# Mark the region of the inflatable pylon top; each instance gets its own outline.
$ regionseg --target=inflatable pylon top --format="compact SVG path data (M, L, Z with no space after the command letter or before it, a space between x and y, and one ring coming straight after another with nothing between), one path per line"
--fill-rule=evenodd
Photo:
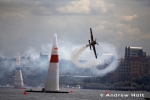
M57 38L57 34L54 34L53 42L52 49L51 57L50 62L53 63L58 63L59 62L58 51L58 47Z
M16 65L20 65L20 53L19 51L17 57L16 61Z
M53 46L58 46L57 39L57 34L54 34L53 41Z

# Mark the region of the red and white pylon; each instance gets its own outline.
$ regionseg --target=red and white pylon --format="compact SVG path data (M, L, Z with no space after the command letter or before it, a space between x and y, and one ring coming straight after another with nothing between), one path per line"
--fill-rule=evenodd
M18 55L16 61L16 68L15 73L14 86L16 88L20 88L24 87L23 79L22 76L22 72L20 68L20 53L18 51Z
M58 47L57 38L57 34L54 34L53 42L52 47L51 55L50 60L49 67L46 80L44 88L45 91L59 91L59 60Z

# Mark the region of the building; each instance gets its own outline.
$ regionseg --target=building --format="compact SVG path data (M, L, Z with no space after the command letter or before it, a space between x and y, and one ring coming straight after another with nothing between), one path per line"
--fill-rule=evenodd
M127 60L127 61L132 59L133 61L135 57L135 61L136 60L140 58L145 58L146 56L146 52L143 52L143 48L141 47L126 47L125 50L125 60Z
M140 76L146 75L150 75L150 56L146 56L146 52L143 52L143 48L141 47L126 47L125 49L125 53L124 58L120 60L120 64L116 71L112 72L111 77L112 75L113 79L116 79L113 81L127 81L132 80L137 77Z

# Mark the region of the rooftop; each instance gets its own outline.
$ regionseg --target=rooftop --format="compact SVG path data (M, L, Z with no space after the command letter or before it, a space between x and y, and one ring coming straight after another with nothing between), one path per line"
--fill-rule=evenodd
M141 47L130 47L130 49L144 49Z

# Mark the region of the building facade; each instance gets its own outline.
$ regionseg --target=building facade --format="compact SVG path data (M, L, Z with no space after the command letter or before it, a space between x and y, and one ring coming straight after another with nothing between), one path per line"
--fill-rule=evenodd
M143 48L141 47L126 47L125 49L125 53L124 58L120 60L120 63L118 69L111 73L113 74L110 76L114 77L112 78L116 80L113 81L130 81L139 76L148 75L150 75L150 56L146 56L146 52L143 52Z

